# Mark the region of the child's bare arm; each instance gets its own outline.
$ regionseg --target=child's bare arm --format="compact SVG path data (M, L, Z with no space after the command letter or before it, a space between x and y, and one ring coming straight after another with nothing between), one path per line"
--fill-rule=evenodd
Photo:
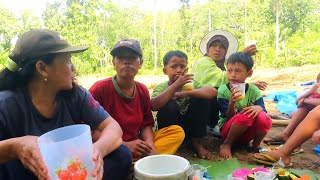
M196 98L211 99L217 96L218 92L216 91L218 90L213 87L207 86L197 89L193 89L193 90L177 92L175 93L175 97L179 98L192 97Z
M314 84L310 90L303 94L298 97L296 101L296 104L298 104L300 100L307 98L311 95L317 93L317 89L319 88L319 84Z
M166 103L168 103L170 99L174 96L175 92L179 90L180 87L174 84L173 84L170 86L164 91L157 96L151 99L151 107L152 111L156 111L163 107Z
M320 105L320 99L318 98L307 98L303 100L303 104L306 104L316 106Z
M155 97L151 99L151 109L154 111L156 111L163 107L166 103L168 103L170 99L172 99L177 91L180 91L181 87L188 82L189 82L193 79L193 75L189 74L183 74L172 84L166 89L158 95Z

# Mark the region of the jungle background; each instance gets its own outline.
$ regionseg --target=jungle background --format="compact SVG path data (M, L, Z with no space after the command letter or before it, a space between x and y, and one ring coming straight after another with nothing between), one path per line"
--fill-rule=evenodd
M143 51L143 65L136 79L141 82L145 83L151 93L153 87L166 79L162 72L162 57L170 50L181 50L187 53L190 65L202 55L199 50L199 44L203 36L211 30L222 29L229 31L237 37L239 45L239 50L243 49L248 40L256 40L259 51L254 57L255 61L254 75L248 81L263 80L269 84L267 90L262 92L265 95L272 91L292 89L297 90L302 90L306 87L296 86L297 82L314 81L316 76L319 72L320 46L320 0L198 0L194 1L188 0L172 0L172 4L168 3L168 9L157 9L157 4L161 0L153 0L154 9L145 9L137 6L142 0L51 0L46 5L40 16L29 10L16 13L0 5L0 69L5 67L10 52L13 48L16 40L22 33L34 28L45 28L58 31L70 44L75 45L90 46L89 50L83 53L75 54L72 59L76 66L79 77L77 81L87 89L96 81L114 74L110 52L115 43L122 38L134 38L140 40ZM309 140L303 146L305 153L293 156L294 168L301 169L309 169L319 174L319 157L312 151L316 145ZM221 141L209 136L203 140L206 147L212 151L213 155L209 160L213 161L222 160L218 154ZM234 155L239 161L250 164L256 164L251 161L246 151L242 149L236 151ZM196 158L188 148L183 148L177 153L189 159ZM275 114L279 113L275 107L275 102L266 102L267 111ZM275 134L285 128L281 126L272 128L269 135Z
M243 49L248 40L258 40L259 53L254 57L256 61L256 67L278 67L299 66L307 64L315 64L319 62L320 52L320 0L314 0L178 0L173 0L167 4L168 10L157 8L157 4L161 0L153 0L154 6L151 10L137 6L142 0L49 0L40 16L29 10L15 13L0 6L0 69L5 66L10 51L14 46L16 40L23 32L36 28L45 28L58 31L67 40L74 45L83 45L91 48L84 53L74 55L73 61L77 68L78 74L82 75L89 74L98 74L109 75L113 74L112 59L110 52L113 46L119 39L128 37L138 39L142 44L144 65L139 74L143 75L154 74L162 74L162 57L170 50L181 50L187 53L191 63L200 57L199 44L203 36L212 29L223 29L231 32L238 38L239 50Z

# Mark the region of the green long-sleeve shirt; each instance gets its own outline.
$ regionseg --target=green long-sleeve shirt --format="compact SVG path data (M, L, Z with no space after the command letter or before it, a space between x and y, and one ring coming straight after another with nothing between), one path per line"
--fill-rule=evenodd
M201 87L206 86L210 86L218 88L219 87L222 85L227 83L228 82L227 78L226 71L223 71L218 67L217 66L213 59L207 56L203 56L203 57L196 61L194 65L193 66L193 72L195 81L196 81L201 84Z

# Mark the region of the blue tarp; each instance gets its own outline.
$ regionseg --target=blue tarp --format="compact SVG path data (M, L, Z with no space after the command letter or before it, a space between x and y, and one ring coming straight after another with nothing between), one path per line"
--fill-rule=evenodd
M279 112L289 115L293 112L297 110L297 106L295 102L297 98L302 92L297 91L293 90L288 90L286 91L277 91L269 94L264 98L266 99L278 102L276 106Z
M319 157L320 155L320 144L318 144L318 145L315 149L314 147L314 152L315 150L318 155Z
M312 85L316 83L316 81L307 81L309 82L304 82L300 83L300 86L307 86Z

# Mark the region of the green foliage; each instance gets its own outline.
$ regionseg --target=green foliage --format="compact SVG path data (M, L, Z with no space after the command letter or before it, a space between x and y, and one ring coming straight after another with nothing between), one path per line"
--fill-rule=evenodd
M0 68L1 70L6 66L9 53L10 52L4 51L0 51Z
M6 50L10 50L10 49L12 45L12 39L18 34L19 30L18 20L17 19L13 13L8 10L4 9L5 8L0 7L0 47L0 51Z
M156 64L158 68L154 71L154 59L153 14L150 10L140 9L135 6L121 6L110 0L67 0L66 2L60 1L52 1L48 3L40 19L28 10L16 15L0 6L0 63L3 67L14 44L15 39L22 33L30 29L43 27L57 31L73 45L90 46L88 51L74 55L73 60L79 74L101 73L105 75L110 76L114 74L110 52L117 41L123 38L134 38L140 41L143 51L143 65L138 74L162 74L162 58L167 51L174 50L181 50L187 53L190 65L202 55L199 51L199 44L203 36L211 29L224 29L230 31L238 38L239 50L244 49L246 39L258 40L259 53L254 56L256 66L272 66L276 67L289 66L298 66L306 64L314 64L319 62L320 52L320 18L318 0L312 0L229 0L225 1L219 0L211 0L205 3L192 3L188 0L180 0L180 6L178 10L166 11L158 11L156 24L157 54ZM276 51L275 18L276 10L280 11L280 20L279 59L275 65Z

